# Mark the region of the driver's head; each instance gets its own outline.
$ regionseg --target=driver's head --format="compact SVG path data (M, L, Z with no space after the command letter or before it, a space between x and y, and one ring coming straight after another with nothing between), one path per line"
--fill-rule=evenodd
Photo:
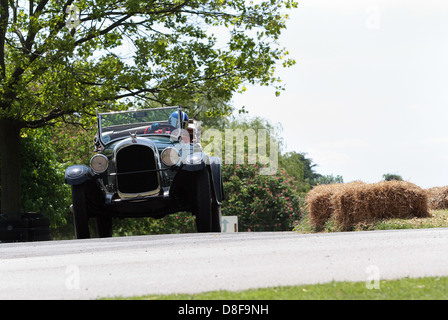
M179 113L178 111L174 111L169 117L168 121L169 125L170 125L177 128L178 127L179 127L178 123L179 119ZM185 129L187 127L189 119L186 113L182 111L180 112L181 118L181 128Z

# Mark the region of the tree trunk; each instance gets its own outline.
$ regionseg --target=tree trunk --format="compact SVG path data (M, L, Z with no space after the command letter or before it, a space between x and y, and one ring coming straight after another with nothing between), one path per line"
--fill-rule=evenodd
M0 210L2 214L6 215L11 218L21 218L21 198L20 167L20 161L21 157L20 152L20 126L13 121L6 119L0 119L0 137L1 173L0 177L1 193L1 206Z

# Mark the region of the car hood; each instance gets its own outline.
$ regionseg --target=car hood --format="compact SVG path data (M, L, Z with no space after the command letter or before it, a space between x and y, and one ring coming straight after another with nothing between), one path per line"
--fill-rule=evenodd
M154 143L159 151L160 152L166 148L169 147L173 147L179 143L176 141L172 141L169 136L161 136L152 135L150 136L138 136L136 139L136 143L139 144L139 141L143 141L147 142L148 140ZM131 139L129 138L128 138L120 140L114 141L106 145L104 151L103 149L103 153L107 156L112 156L115 148L118 144L121 144L124 140Z

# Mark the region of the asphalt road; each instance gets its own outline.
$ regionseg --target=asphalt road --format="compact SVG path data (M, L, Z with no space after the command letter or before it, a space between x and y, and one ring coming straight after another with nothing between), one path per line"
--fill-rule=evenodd
M329 282L333 280L366 281L366 288L375 288L379 279L448 275L448 229L423 229L419 230L406 230L312 234L303 235L291 232L161 235L100 239L56 241L25 243L0 244L0 299L92 299L100 297L211 291L220 289L238 290L261 287Z

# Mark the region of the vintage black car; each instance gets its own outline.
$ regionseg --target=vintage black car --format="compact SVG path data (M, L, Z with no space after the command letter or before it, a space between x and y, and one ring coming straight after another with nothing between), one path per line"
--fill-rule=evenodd
M98 130L94 140L97 153L91 159L90 166L76 165L67 168L65 174L65 182L71 186L73 204L71 208L74 216L76 238L90 238L89 218L96 219L97 237L108 237L112 235L113 217L147 217L162 218L167 215L183 211L189 211L196 216L197 232L221 232L221 206L223 195L220 158L204 155L200 142L200 126L196 121L189 119L179 106L129 111L101 113L97 114Z

